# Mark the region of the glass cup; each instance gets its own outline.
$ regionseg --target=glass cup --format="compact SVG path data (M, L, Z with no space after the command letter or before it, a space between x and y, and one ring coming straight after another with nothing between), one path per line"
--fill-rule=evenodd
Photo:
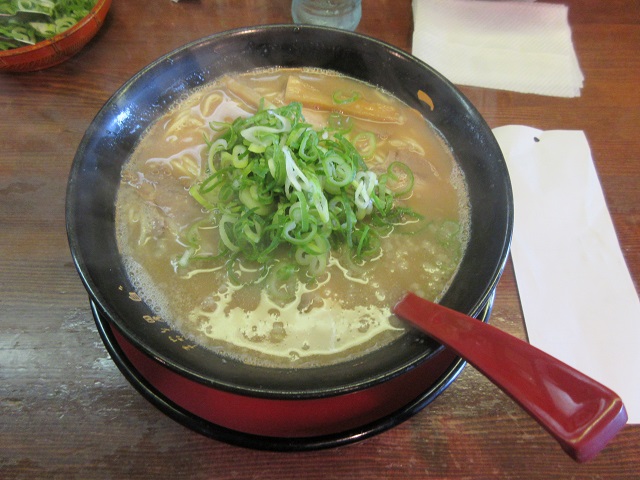
M360 22L362 10L361 0L292 0L292 16L295 23L300 24L309 24L325 26L354 31Z

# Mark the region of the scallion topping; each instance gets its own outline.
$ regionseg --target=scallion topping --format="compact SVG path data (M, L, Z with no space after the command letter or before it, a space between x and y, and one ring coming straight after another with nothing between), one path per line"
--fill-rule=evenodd
M188 229L188 249L177 263L182 266L203 258L227 262L227 270L232 281L243 282L237 273L237 263L255 263L262 273L271 270L270 289L286 288L289 296L292 271L303 272L309 278L316 278L324 273L333 249L344 249L359 262L374 258L381 253L381 237L387 234L396 226L420 217L410 209L395 205L396 196L408 196L413 184L413 175L406 165L396 161L380 176L368 168L362 157L374 155L375 141L373 134L359 134L354 141L364 149L362 153L344 135L343 125L352 123L342 118L318 132L303 118L301 103L292 103L284 107L260 110L251 117L237 119L230 125L214 124L215 139L208 141L208 155L203 179L190 188L190 194L208 214L208 223L201 221ZM209 228L213 225L218 228L220 241L218 252L202 256L197 245L199 228Z
M360 99L360 94L356 91L348 93L344 92L341 90L336 90L333 95L333 102L338 105L352 103Z
M0 50L7 50L33 44L52 37L69 29L90 13L92 8L96 5L97 0L1 0L0 5L0 31Z

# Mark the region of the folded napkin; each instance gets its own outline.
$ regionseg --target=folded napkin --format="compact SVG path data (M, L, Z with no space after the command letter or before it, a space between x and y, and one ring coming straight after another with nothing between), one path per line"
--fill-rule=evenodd
M572 43L570 27L568 23L568 7L564 5L514 1L446 0L413 0L414 23L413 44L413 54L438 71L454 83L465 85L560 97L579 97L584 79Z
M504 126L493 130L506 159L514 193L514 234L512 244L512 257L529 340L534 345L595 379L618 393L626 405L630 423L640 423L640 376L637 371L640 364L640 302L620 248L584 133L580 131L542 131L522 126Z

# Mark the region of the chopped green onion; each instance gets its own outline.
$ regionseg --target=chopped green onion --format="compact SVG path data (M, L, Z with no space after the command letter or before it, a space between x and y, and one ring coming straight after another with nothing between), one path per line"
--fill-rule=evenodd
M360 94L358 92L354 91L349 94L347 94L340 90L334 92L332 99L334 103L339 105L344 104L352 103L356 101L360 98Z
M358 150L361 155L364 159L368 159L372 158L375 152L376 148L376 138L374 134L370 132L362 132L355 136L353 140L353 144Z
M246 282L241 276L238 262L254 262L265 267L264 274L270 277L268 290L276 297L289 298L292 289L290 276L299 271L312 279L322 275L327 266L332 249L345 245L354 258L363 259L374 258L381 253L380 236L388 234L393 225L401 225L406 222L405 209L393 205L393 197L398 193L386 186L408 176L408 167L392 166L380 177L368 168L357 148L339 132L317 132L303 120L301 104L293 103L277 109L260 109L251 117L237 119L225 127L220 124L212 139L207 140L208 155L202 178L188 190L207 213L211 228L217 228L221 242L216 255L200 255L198 230L187 229L186 251L176 263L181 267L188 266L189 262L207 259L218 262L225 262L231 282Z
M396 196L405 196L412 191L414 183L414 178L412 170L405 164L398 161L394 161L389 166L386 173L383 176L385 180L385 186Z
M328 122L328 126L330 130L335 131L341 134L345 134L351 131L353 127L353 119L338 112L333 112L329 115Z
M19 47L28 44L33 44L52 37L67 30L87 16L98 0L3 0L0 5L0 13L12 15L8 18L0 17L0 36L8 40L0 42L0 50L6 50ZM36 22L32 21L34 13L41 14L42 20Z

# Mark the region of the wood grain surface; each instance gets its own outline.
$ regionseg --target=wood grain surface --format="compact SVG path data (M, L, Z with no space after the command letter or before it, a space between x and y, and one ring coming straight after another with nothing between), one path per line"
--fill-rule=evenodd
M65 230L65 191L71 162L85 130L102 105L130 77L158 57L186 43L223 30L250 25L291 22L290 0L152 0L115 0L102 30L79 54L56 68L25 74L0 74L0 479L144 479L148 478L221 479L421 479L425 478L602 479L640 478L640 426L627 426L598 457L586 464L575 464L539 426L473 368L467 366L457 380L426 409L394 429L359 443L334 449L302 453L261 452L228 445L192 432L155 409L127 382L110 359L96 331L85 292L71 260ZM577 54L586 79L582 96L571 100L460 86L491 125L522 124L544 129L577 129L585 131L629 269L637 289L640 282L640 54L640 3L636 0L566 0ZM410 0L363 0L363 19L357 30L410 52L413 25ZM491 323L522 338L526 337L513 269L510 261L498 287Z

